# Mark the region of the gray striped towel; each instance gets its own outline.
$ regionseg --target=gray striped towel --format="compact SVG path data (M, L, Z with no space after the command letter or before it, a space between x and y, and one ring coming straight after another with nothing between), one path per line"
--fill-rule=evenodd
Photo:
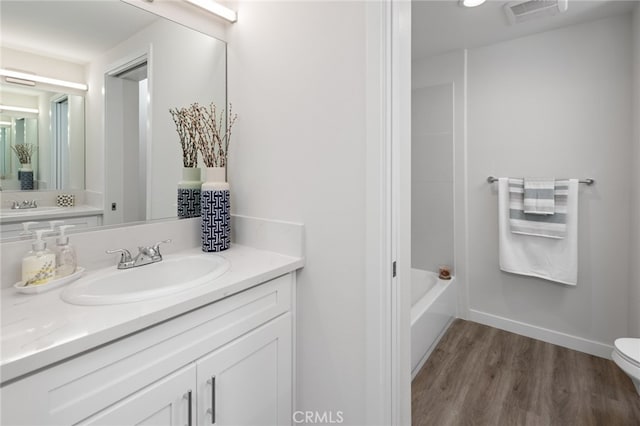
M554 214L550 215L530 214L525 213L524 208L524 179L509 178L508 182L509 186L509 215L511 232L521 234L538 236L561 239L566 236L567 228L566 224L567 206L567 201L569 189L569 180L556 180L554 184L554 203L555 205Z
M555 192L555 178L524 178L524 213L528 214L547 215L552 215L555 211L555 204L554 200Z

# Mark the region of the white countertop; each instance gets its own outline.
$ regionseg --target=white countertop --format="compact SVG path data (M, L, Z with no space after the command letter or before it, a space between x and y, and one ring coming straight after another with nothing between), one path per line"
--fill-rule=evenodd
M287 256L277 253L234 244L230 249L217 254L227 259L231 265L229 270L210 284L204 284L192 289L166 296L141 302L100 306L79 306L66 303L60 298L60 294L66 287L35 295L20 294L12 287L1 290L1 302L0 381L5 382L82 352L194 309L211 303L302 267L304 263L303 258ZM203 254L199 247L164 257L168 258L189 254Z
M68 207L44 206L31 209L12 209L6 208L0 209L0 223L11 223L42 220L49 219L75 217L97 215L101 215L105 212L101 209L87 205L77 205L79 206Z

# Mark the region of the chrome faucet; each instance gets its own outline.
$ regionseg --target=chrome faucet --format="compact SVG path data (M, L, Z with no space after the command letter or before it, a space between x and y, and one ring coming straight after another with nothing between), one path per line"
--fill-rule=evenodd
M162 255L159 246L164 243L170 243L172 239L168 239L159 242L152 246L147 247L139 246L138 248L139 252L135 258L133 258L129 250L120 248L121 249L106 250L106 254L121 253L121 257L117 267L119 269L128 269L162 261Z
M38 208L36 200L30 200L32 201L25 200L21 202L19 202L14 200L13 202L12 200L12 205L11 209L25 209Z

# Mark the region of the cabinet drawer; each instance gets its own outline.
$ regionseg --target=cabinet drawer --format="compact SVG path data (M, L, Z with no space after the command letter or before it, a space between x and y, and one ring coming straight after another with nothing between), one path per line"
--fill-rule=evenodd
M140 425L140 424L176 426L192 425L193 414L195 410L195 402L193 392L196 382L196 370L194 364L189 365L138 391L132 395L82 422L78 425L87 426Z
M23 424L73 424L80 421L174 371L291 309L291 291L294 279L293 274L288 274L180 316L81 355L2 387L2 424L18 425Z

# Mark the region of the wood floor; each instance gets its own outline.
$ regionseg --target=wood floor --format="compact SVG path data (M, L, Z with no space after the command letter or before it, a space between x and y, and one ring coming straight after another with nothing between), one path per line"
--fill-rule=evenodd
M564 426L593 426L640 425L640 399L630 379L611 361L475 323L457 319L451 326L412 383L412 422L414 426L423 425L445 426L454 425L518 426L522 425L541 426L553 425Z

